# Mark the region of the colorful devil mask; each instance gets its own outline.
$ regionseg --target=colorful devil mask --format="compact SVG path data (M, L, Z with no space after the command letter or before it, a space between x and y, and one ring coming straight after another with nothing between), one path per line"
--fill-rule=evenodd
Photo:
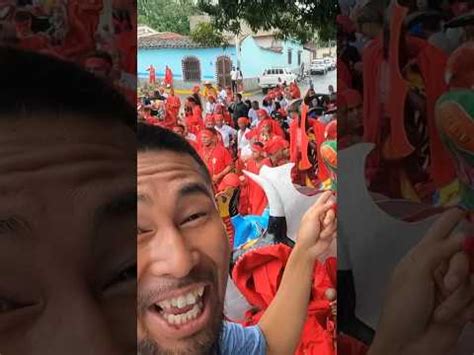
M337 185L337 140L327 140L321 144L320 151L323 161L328 169L330 170L331 174L332 185L331 189L336 189Z
M461 188L461 205L467 209L474 210L474 108L474 92L471 90L456 90L443 94L438 101L436 107L436 122L439 133L443 142L453 156L456 166L457 176L460 182Z

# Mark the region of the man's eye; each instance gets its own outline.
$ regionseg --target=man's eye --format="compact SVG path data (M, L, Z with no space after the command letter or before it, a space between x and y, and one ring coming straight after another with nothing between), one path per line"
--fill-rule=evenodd
M9 312L22 308L29 306L29 304L21 304L7 299L1 298L0 299L0 315Z
M187 218L181 223L183 224L187 224L198 220L207 216L207 213L203 212L199 212L201 213L197 213L193 214Z
M147 228L143 228L137 227L137 235L140 235L151 232L151 229Z

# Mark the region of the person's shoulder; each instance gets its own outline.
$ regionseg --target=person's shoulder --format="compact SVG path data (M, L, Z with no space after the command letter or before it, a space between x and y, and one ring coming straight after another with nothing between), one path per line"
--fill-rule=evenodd
M262 331L258 326L253 326L245 327L238 323L224 322L223 331L221 339L221 354L228 355L226 354L239 355L246 355L250 354L255 355L266 354L266 341Z

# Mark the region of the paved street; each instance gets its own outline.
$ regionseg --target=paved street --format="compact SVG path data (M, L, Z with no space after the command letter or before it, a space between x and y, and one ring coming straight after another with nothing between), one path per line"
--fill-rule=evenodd
M337 89L337 72L338 71L334 70L329 72L325 75L312 75L311 77L316 93L328 93L328 85L333 85L336 91ZM302 96L304 96L309 88L309 84L310 78L306 78L304 82L299 83L300 88ZM263 93L261 91L256 94L245 98L246 99L259 101L261 103L264 97Z

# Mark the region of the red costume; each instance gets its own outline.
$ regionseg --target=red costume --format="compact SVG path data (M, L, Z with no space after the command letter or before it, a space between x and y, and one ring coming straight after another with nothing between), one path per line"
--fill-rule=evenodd
M179 109L180 111L181 102L178 96L174 95L174 91L172 91L168 97L166 101L166 108L170 115L176 120L178 119Z
M220 173L225 169L232 164L232 157L228 150L221 144L215 143L215 145L208 147L201 145L199 152L200 155L207 167L210 173L211 177ZM209 131L204 129L203 134L214 135ZM215 135L213 138L216 139Z
M291 251L288 246L280 244L263 247L247 252L235 265L232 273L232 277L236 285L245 298L254 308L246 313L245 326L257 324L261 317L272 301L278 289L284 269ZM307 312L307 318L304 325L300 342L294 354L301 355L306 354L333 355L335 351L334 346L333 329L330 325L332 317L329 301L325 297L325 293L328 288L337 288L329 274L325 264L317 262L314 268L314 279Z
M267 201L266 196L262 188L255 182L251 179L247 179L247 194L249 202L248 214L253 215L261 215L266 207L267 205ZM245 170L258 175L262 166L266 165L271 167L271 161L267 158L262 159L257 162L253 157L246 160L246 166ZM263 148L257 145L253 145L252 150L263 154Z
M165 85L169 85L172 86L173 84L173 77L171 69L167 66L166 67L165 72L164 83Z
M153 65L150 65L150 67L146 69L149 73L149 83L151 84L155 84L156 82L156 71Z

